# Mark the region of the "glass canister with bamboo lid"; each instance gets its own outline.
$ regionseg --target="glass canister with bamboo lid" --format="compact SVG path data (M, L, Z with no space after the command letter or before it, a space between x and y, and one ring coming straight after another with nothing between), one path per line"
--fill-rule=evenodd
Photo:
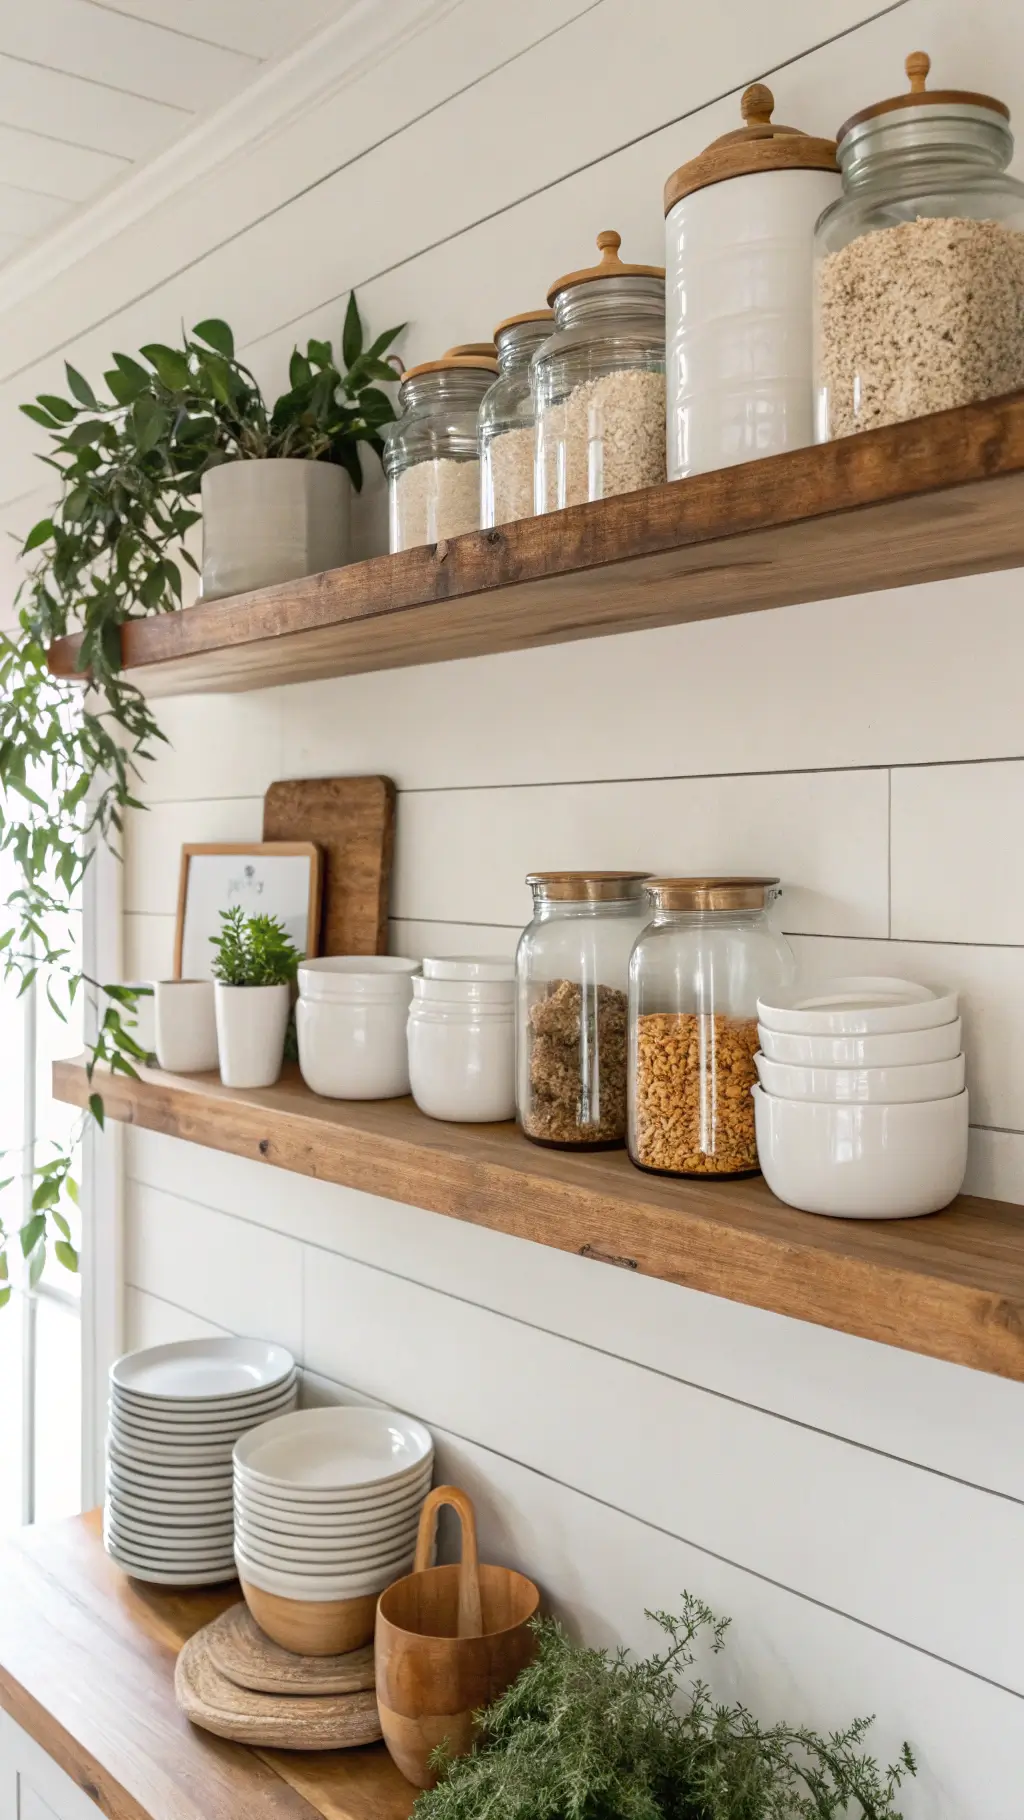
M498 373L494 355L449 350L441 358L408 368L399 386L399 416L385 428L384 466L389 489L389 545L392 553L435 542L480 528L480 496L477 426L480 403Z
M481 496L481 526L486 528L534 516L534 445L535 421L531 364L535 352L550 334L554 319L553 310L539 309L512 316L499 323L495 331L499 376L488 391L480 407L479 426Z
M757 1078L753 1057L758 1050L757 999L764 991L789 983L795 972L794 958L785 938L774 926L768 912L778 893L779 879L765 877L653 878L645 886L651 916L632 949L629 975L628 1142L630 1159L642 1169L671 1175L734 1176L758 1170L752 1088Z
M534 356L534 406L536 414L535 477L536 510L542 513L655 485L665 479L665 276L663 267L625 263L619 258L620 234L610 229L597 235L600 263L556 279L547 296L555 315L555 329Z

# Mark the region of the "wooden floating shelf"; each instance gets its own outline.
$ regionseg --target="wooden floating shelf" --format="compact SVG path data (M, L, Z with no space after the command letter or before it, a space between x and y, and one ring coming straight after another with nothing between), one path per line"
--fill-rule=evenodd
M243 690L602 636L1024 565L1024 394L1016 394L526 521L355 564L288 584L126 624L122 631L123 662L130 678L151 695ZM77 640L63 638L50 651L50 668L59 677L75 675Z
M410 1101L336 1102L313 1096L293 1069L271 1090L226 1090L215 1075L178 1077L146 1069L139 1080L104 1075L99 1084L108 1116L316 1179L334 1182L736 1301L1014 1379L1024 1379L1024 1207L961 1195L944 1213L908 1222L840 1221L799 1213L776 1200L759 1177L733 1183L662 1180L635 1170L621 1151L582 1155L535 1147L511 1124L480 1126L439 1123L421 1114ZM84 1107L90 1091L82 1061L56 1062L52 1089L57 1099Z

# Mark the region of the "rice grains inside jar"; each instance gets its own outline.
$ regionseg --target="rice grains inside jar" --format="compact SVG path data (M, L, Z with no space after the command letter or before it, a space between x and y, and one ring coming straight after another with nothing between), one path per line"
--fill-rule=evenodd
M479 434L481 496L481 527L488 528L534 516L534 414L531 363L536 350L550 334L554 318L553 311L544 308L508 318L495 328L499 377L489 389L480 407Z
M629 953L644 919L641 872L536 873L527 878L534 895L534 916L521 937L516 956L517 1005L516 1034L517 1117L526 1136L538 1143L563 1148L606 1148L622 1145L626 1130L627 990Z
M737 1176L758 1171L753 1088L757 1078L753 1058L759 1046L756 1006L761 991L789 982L795 969L788 943L774 928L767 913L780 881L767 878L654 879L646 887L652 915L633 948L629 981L629 1155L636 1165L651 1172L685 1176Z
M536 417L535 476L536 511L542 513L655 485L666 478L665 337L665 275L663 267L624 264L619 258L620 235L607 230L596 237L602 257L598 265L558 278L547 295L555 311L555 331L536 353L533 366Z
M440 359L410 368L403 376L399 390L400 416L385 428L384 464L389 493L389 546L392 553L439 541L480 528L480 497L477 422L480 403L498 371L494 355L451 350Z
M922 51L905 59L910 91L866 108L844 124L837 139L844 194L821 215L815 233L815 343L816 441L823 441L973 402L1024 387L1024 184L1006 172L1014 148L1006 105L970 91L926 89L930 60Z

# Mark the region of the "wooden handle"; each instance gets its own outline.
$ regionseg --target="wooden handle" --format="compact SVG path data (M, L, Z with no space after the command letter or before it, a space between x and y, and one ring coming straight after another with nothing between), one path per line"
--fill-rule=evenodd
M910 82L911 93L921 93L925 91L926 80L930 70L930 58L928 54L921 51L909 53L905 61L905 70Z
M479 1566L475 1511L471 1500L461 1489L451 1486L439 1486L430 1492L422 1508L417 1538L414 1572L421 1572L428 1568L436 1533L438 1513L445 1504L456 1510L460 1520L462 1544L459 1582L458 1637L473 1637L482 1635L482 1618L479 1577Z
M741 113L746 126L766 125L770 123L775 101L773 93L764 83L754 83L745 90L741 98Z

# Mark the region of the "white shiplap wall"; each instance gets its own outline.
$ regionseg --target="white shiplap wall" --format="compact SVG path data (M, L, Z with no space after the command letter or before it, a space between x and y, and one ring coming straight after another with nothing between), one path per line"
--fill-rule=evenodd
M222 1328L282 1339L305 1361L311 1395L385 1399L418 1412L439 1436L442 1469L478 1498L487 1552L523 1566L589 1638L652 1644L641 1614L689 1586L735 1618L722 1687L764 1713L830 1725L875 1710L880 1753L910 1737L923 1767L903 1806L913 1820L1021 1820L1024 1758L1024 1388L642 1279L383 1201L131 1131L127 1135L127 1323L131 1343ZM497 658L161 707L171 741L130 830L125 883L129 977L167 972L180 842L258 835L263 789L277 777L383 770L400 786L393 947L403 952L510 949L528 910L523 873L555 863L778 870L784 878L783 920L807 968L868 968L951 982L964 992L973 1110L971 1180L977 1191L1024 1199L1024 927L1020 919L1024 658L1019 576L1011 574ZM598 229L618 225L631 258L659 257L661 185L669 170L737 120L737 90L767 73L784 117L819 131L899 84L902 56L920 44L932 52L937 77L1001 93L1024 118L1024 16L1006 0L912 0L877 13L868 0L733 0L715 9L655 0L470 0L417 8L404 0L393 54L368 58L321 98L0 318L0 511L5 527L31 522L33 430L10 407L57 378L64 349L82 367L214 311L232 318L260 375L276 383L295 337L336 331L350 283L374 329L407 317L406 358L422 358L538 301L553 275L583 261ZM362 548L382 546L380 485L359 508Z

